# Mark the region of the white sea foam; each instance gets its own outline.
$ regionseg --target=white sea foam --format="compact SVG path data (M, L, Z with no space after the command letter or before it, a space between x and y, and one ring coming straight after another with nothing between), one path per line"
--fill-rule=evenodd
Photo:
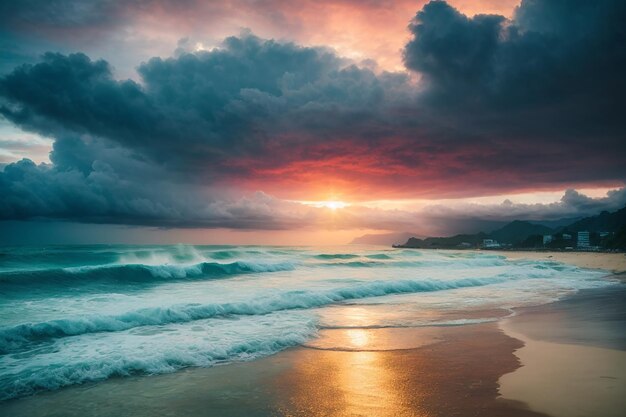
M207 320L167 326L152 326L103 335L92 334L57 340L51 344L17 358L7 355L0 357L0 400L31 394L37 391L55 389L69 385L105 379L114 376L125 376L135 374L155 374L168 373L184 367L195 366L212 366L223 363L250 360L275 353L285 348L303 343L316 334L315 321L305 314L280 314L248 317L243 319L220 321Z
M333 304L343 301L397 294L428 292L497 284L520 278L511 275L488 278L467 278L445 281L425 280L376 281L329 290L319 291L304 290L281 292L275 295L245 302L228 303L192 304L175 305L164 307L139 309L112 316L101 315L85 316L35 323L27 323L9 327L0 328L0 353L9 352L42 339L63 337L91 333L120 331L136 327L178 323L217 317L262 315L277 311L296 309L305 309Z

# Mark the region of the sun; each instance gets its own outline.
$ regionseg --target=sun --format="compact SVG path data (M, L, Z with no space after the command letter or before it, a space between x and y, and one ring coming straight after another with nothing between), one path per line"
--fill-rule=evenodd
M319 204L322 205L320 206L334 210L341 209L346 207L347 205L346 203L339 201L326 201Z
M326 200L324 201L298 201L299 203L318 208L322 208L329 209L334 211L348 207L350 204L342 201L336 200Z

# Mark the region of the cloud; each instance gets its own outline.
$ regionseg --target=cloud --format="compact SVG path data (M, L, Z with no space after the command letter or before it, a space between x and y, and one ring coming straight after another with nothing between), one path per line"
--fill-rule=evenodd
M287 148L358 134L367 128L373 135L388 93L401 97L406 77L398 74L376 75L369 70L357 68L329 51L263 40L251 35L227 38L221 49L166 59L154 58L138 67L144 86L132 81L116 81L106 61L93 61L83 54L46 54L42 63L19 67L0 81L0 92L8 102L0 111L6 118L23 127L48 134L69 131L103 137L151 156L155 162L197 174L200 168L210 176L236 169L246 169L239 164L231 164L231 158L253 158L267 167L274 162L268 157L282 150L281 159L288 157ZM203 168L213 166L209 173Z
M503 115L507 113L520 119L543 114L543 120L532 120L532 124L545 128L548 122L558 124L557 129L568 135L580 128L590 132L599 118L603 121L602 131L606 137L614 130L623 128L617 108L626 89L622 74L626 61L626 54L622 46L626 38L622 25L626 12L626 4L618 0L610 0L599 2L555 0L523 0L510 20L498 15L479 15L469 18L443 1L430 1L415 17L409 27L413 37L404 49L404 60L408 68L421 74L426 80L425 87L432 103L451 110ZM583 115L581 119L572 119L572 115Z
M586 184L617 185L625 180L625 127L618 114L626 89L621 72L625 63L620 22L625 10L621 2L567 2L537 0L523 2L510 19L495 15L466 16L444 2L432 1L419 11L409 27L412 35L403 53L406 66L421 78L418 84L406 73L376 72L323 47L307 47L288 42L262 39L249 33L229 37L211 51L179 52L172 58L155 57L139 65L137 80L118 79L110 63L81 54L46 53L38 63L19 66L0 78L0 115L21 128L55 138L49 164L37 165L26 160L6 165L0 175L0 219L48 217L93 222L191 227L276 228L305 227L308 223L324 227L368 227L414 229L416 213L377 211L356 205L330 218L324 212L283 199L326 199L332 192L353 200L405 197L447 198L544 189L559 189ZM566 203L551 210L566 213L575 204L596 204L569 192ZM73 10L77 26L97 15L87 10ZM517 206L510 213L532 215L533 208ZM44 19L35 12L29 19ZM537 207L538 214L550 208ZM481 213L489 218L489 207Z
M454 92L462 100L473 100L477 98L469 95L476 87L488 82L493 76L490 66L497 47L502 26L506 19L502 16L492 15L478 15L472 18L467 17L444 1L434 1L429 3L418 13L409 28L414 37L406 46L404 52L404 59L406 67L418 72L427 78L428 83L427 87L443 94Z
M89 171L70 168L62 163L35 165L30 159L10 164L0 174L0 219L24 220L48 218L90 223L108 223L171 228L225 228L251 230L325 229L330 230L368 229L403 231L416 230L422 234L439 235L486 230L513 219L540 220L554 220L592 215L602 210L615 210L626 205L626 188L610 191L605 198L591 198L574 190L567 190L559 202L545 204L531 204L515 203L507 200L500 204L469 204L462 201L444 205L429 205L421 209L411 210L384 209L355 204L339 210L333 210L282 199L260 192L242 196L230 195L222 190L211 190L195 185L172 183L162 171L113 149L100 148L102 153L114 153L115 158L108 158L114 166L95 159ZM81 148L74 138L67 138L64 146Z
M49 50L67 53L78 50L107 59L125 77L134 77L136 64L152 57L171 53L180 38L189 38L192 52L198 46L213 46L226 36L236 33L242 28L249 28L265 38L287 39L306 45L327 45L354 59L373 59L385 69L396 69L402 66L398 52L406 37L404 27L408 19L425 0L383 0L365 1L343 0L301 0L297 2L282 0L223 0L219 1L185 0L130 0L122 1L100 0L24 0L0 3L0 24L6 43L0 42L0 50L3 54L0 71L13 69L8 63L33 62L33 58ZM490 0L473 1L470 7L497 7L510 11L515 0L500 1L497 6Z
M552 0L524 0L517 8L511 19L490 15L465 16L444 2L434 1L427 4L415 17L409 27L413 37L403 50L406 66L422 76L423 96L428 112L448 121L451 125L488 139L490 149L507 149L495 158L503 164L514 164L527 168L530 184L537 181L536 175L573 180L608 175L621 180L625 176L619 161L626 156L626 144L623 140L626 130L620 110L626 91L626 83L622 74L626 64L626 54L623 47L626 37L622 24L626 11L626 5L623 1L611 0L599 2Z
M566 190L560 200L552 203L517 203L507 199L499 204L464 203L448 205L433 204L425 207L421 213L423 217L446 219L480 219L494 221L510 221L518 219L529 220L558 220L564 218L578 218L597 214L602 211L614 211L624 207L626 203L626 188L620 188L609 191L605 197L592 198L572 189Z
M405 39L405 22L423 0L416 4L413 0L394 1L312 0L291 1L279 0L233 0L211 1L185 0L130 0L126 1L92 0L87 2L80 0L25 0L0 4L0 32L5 42L0 42L0 53L4 54L0 66L0 73L11 70L17 63L34 63L39 55L46 51L56 51L68 54L74 51L82 51L93 57L102 57L116 67L118 76L136 78L135 65L152 57L169 55L177 46L178 39L189 38L192 51L199 47L214 47L225 37L237 32L242 28L250 28L256 33L266 38L287 39L306 45L327 45L356 60L374 59L385 69L396 69L402 66L398 52Z
M261 193L235 200L221 201L202 194L203 190L197 188L181 190L178 185L152 179L148 188L135 178L130 182L121 177L106 163L95 161L88 174L75 170L64 170L45 164L37 166L27 159L8 165L0 175L0 192L4 196L0 203L0 218L20 220L42 218L64 219L92 223L115 223L164 227L215 227L265 229L281 229L307 226L297 217L294 221L288 211L280 211L280 204L287 204Z

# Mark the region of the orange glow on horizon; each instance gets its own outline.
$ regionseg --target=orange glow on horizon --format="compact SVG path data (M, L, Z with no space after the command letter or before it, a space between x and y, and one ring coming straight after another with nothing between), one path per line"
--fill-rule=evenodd
M331 200L330 201L326 201L317 203L310 204L317 207L326 208L333 210L333 211L347 207L349 205L346 203L341 201L337 201Z

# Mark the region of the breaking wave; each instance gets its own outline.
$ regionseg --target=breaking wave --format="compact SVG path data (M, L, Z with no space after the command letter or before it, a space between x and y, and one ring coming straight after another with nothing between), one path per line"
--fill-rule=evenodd
M201 262L196 264L186 265L169 264L159 265L133 264L117 264L61 268L27 271L20 271L0 273L0 285L30 285L35 284L52 285L75 284L87 284L97 282L109 282L118 284L129 283L127 284L158 281L213 278L217 279L239 274L282 271L294 269L294 264L289 262L271 263L258 263L238 261L230 263Z
M320 254L315 256L315 258L326 260L341 259L352 259L360 257L358 256L360 255L352 254Z
M280 318L247 320L245 324L229 323L203 328L207 333L196 331L192 328L174 329L184 333L185 337L168 337L164 334L156 332L151 336L133 336L127 333L119 335L112 340L100 341L84 338L78 338L55 348L54 358L45 353L26 359L13 369L11 373L0 374L0 401L32 394L44 390L53 390L70 385L103 380L115 376L170 373L186 367L208 367L226 363L248 361L273 354L286 348L302 344L317 333L316 322L305 317L288 319ZM206 335L213 330L209 343Z
M319 307L348 300L399 294L438 291L495 284L517 279L512 276L501 276L490 278L467 278L449 281L421 280L377 281L337 289L318 291L305 290L289 291L277 295L244 302L200 304L184 304L167 307L146 308L128 312L118 315L93 315L35 323L28 323L15 326L0 328L0 354L15 351L41 340L92 333L121 331L142 326L159 325L187 322L218 317L262 315L278 311Z

